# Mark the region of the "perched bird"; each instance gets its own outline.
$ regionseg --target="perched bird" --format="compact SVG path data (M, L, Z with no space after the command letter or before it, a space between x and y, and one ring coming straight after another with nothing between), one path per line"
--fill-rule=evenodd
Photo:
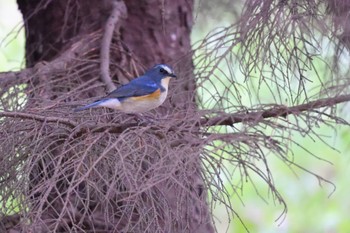
M127 113L140 113L148 111L161 105L165 100L167 95L169 82L171 78L175 78L176 76L172 68L164 64L159 64L150 69L143 75L132 80L128 83L121 86L107 95L106 97L85 106L75 109L75 111L80 111L91 108L98 107L105 107L121 111Z

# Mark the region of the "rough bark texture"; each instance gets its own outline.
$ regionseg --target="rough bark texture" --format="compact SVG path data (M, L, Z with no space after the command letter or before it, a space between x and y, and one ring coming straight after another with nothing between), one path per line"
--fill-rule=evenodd
M83 204L78 208L88 208L88 211L72 210L61 211L68 194L66 192L75 176L61 176L56 180L49 181L50 177L55 177L55 165L51 163L57 159L56 167L69 160L71 155L66 153L66 157L55 158L55 153L59 154L65 140L56 140L49 150L53 157L49 159L40 161L31 172L29 179L29 190L31 194L32 202L29 206L35 210L42 211L40 215L31 213L27 216L32 224L21 223L22 228L30 231L43 232L53 231L60 232L187 232L214 232L208 207L205 203L206 196L201 175L201 166L198 158L183 159L180 163L189 170L186 177L180 177L187 182L180 184L166 180L158 183L144 192L154 191L155 197L161 197L159 206L152 208L160 212L153 215L157 218L150 221L150 226L139 224L140 220L141 209L133 208L123 213L123 209L128 204L116 201L115 205L107 206L110 216L105 216L107 210L103 208L103 204L97 203L96 193L89 192L89 187L82 181L78 187L73 187L81 198L88 199L88 204ZM175 96L171 93L172 98L158 112L176 113L176 109L188 109L192 112L195 108L193 95L190 90L194 90L194 80L192 76L192 70L190 38L192 19L193 1L184 0L176 1L147 1L129 0L125 2L128 16L119 25L119 31L115 33L112 50L111 75L114 81L122 83L140 73L145 69L157 63L166 63L173 64L182 81L175 83L172 89L184 94ZM27 67L33 67L37 70L45 68L45 62L50 62L79 47L77 42L90 37L98 44L101 32L111 9L111 1L89 0L31 1L27 0L17 0L25 21L26 43L26 57ZM55 77L41 75L28 82L39 87L41 91L34 93L27 107L37 106L46 100L56 100L62 98L57 92L64 94L72 88L66 83L55 86ZM79 78L87 81L95 79L98 75L97 67L93 62ZM78 68L80 55L89 54L89 58L98 56L99 49L97 45L96 49L89 48L86 54L74 52L68 56L77 56ZM94 88L90 92L86 92L80 96L91 96L103 95L103 88ZM45 182L54 182L45 196L42 192L37 192ZM144 206L151 205L153 200L147 200L152 194L143 197ZM181 153L196 153L199 157L199 151L190 151L175 149ZM168 146L172 149L185 146L180 143ZM121 186L114 188L124 192L128 187ZM175 176L181 176L185 173L174 172ZM43 198L47 198L47 203L39 203ZM40 174L45 172L48 177L43 178ZM158 135L160 141L165 138ZM184 187L191 192L184 192ZM77 198L72 195L72 202ZM163 169L164 174L170 172ZM87 65L85 60L81 65ZM155 152L148 152L155 154L160 151ZM108 176L108 170L104 175Z

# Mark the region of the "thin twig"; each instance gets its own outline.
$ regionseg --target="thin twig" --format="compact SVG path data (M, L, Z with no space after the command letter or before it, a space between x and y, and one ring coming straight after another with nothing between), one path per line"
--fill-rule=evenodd
M126 7L123 1L113 0L112 1L112 5L113 7L110 15L105 26L104 34L103 35L101 47L100 56L101 64L100 62L101 77L103 81L106 85L108 89L109 92L114 90L116 87L112 81L109 71L110 57L110 47L115 27L121 17L124 17L126 14Z

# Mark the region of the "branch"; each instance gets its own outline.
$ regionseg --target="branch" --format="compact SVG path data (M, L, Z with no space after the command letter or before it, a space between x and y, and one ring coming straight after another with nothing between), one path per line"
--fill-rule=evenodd
M321 99L304 104L299 105L291 107L283 106L276 106L266 110L260 111L251 112L243 113L236 113L224 116L220 116L211 118L202 118L197 126L207 126L232 125L236 123L254 121L259 121L263 119L277 117L285 117L288 115L293 114L295 115L301 112L314 110L323 107L330 107L337 104L346 102L350 102L350 95L342 95L337 97ZM85 132L84 130L88 130L94 132L102 132L107 131L110 133L120 133L129 128L134 127L143 127L150 126L150 124L145 122L137 122L120 125L116 124L94 125L90 126L82 127L80 131ZM173 131L178 131L179 128L176 126L172 126L166 130Z
M7 82L11 82L17 79L24 81L28 80L35 75L40 76L46 76L51 77L58 73L62 72L66 72L68 67L74 62L78 59L81 59L85 53L97 47L97 39L95 34L88 34L90 35L85 35L83 39L79 38L79 40L74 43L59 56L51 61L47 62L43 61L38 63L32 68L27 68L17 72L6 72L0 73L0 84Z
M101 62L100 66L101 72L101 77L103 81L107 86L109 92L113 91L116 87L112 81L112 80L109 73L110 55L110 47L115 27L120 18L121 17L125 17L126 15L126 7L123 1L113 0L112 1L113 8L111 14L108 19L106 24L104 34L102 40L100 55Z
M55 122L63 124L68 126L72 128L75 128L78 124L78 123L72 120L66 118L56 117L50 117L38 115L30 113L14 112L0 112L0 117L10 117L15 118L30 119L42 122Z
M224 116L220 116L212 118L207 118L209 117L203 118L200 122L200 126L210 126L227 125L231 125L242 122L256 121L257 122L263 119L275 117L285 117L288 115L292 114L296 115L304 111L309 111L313 109L316 109L324 107L329 107L341 103L350 101L350 95L342 95L336 97L330 98L326 98L313 101L303 104L295 106L290 107L284 106L279 105L265 110L259 111L241 113L237 113L231 114Z
M276 106L266 110L243 113L236 113L224 116L220 116L211 118L202 118L198 124L198 126L208 126L231 125L242 122L256 121L257 122L263 119L277 117L285 117L288 115L292 114L296 115L304 111L309 111L323 107L330 107L337 104L350 101L350 95L341 95L341 96L330 98L326 98L291 107L281 106ZM78 135L87 131L96 132L103 132L107 131L110 133L120 133L129 128L134 127L142 127L151 126L145 122L136 122L121 125L117 124L104 124L82 125L76 133ZM67 118L42 116L30 113L12 112L0 112L0 117L11 117L16 118L31 119L42 122L57 122L68 126L75 129L79 124L76 122ZM173 126L167 129L171 131L177 131L179 127Z

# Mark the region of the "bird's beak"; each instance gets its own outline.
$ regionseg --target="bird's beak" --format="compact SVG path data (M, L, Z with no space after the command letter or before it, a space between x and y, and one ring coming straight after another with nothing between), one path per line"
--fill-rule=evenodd
M177 78L177 76L176 75L172 73L173 74L169 74L169 76L173 78Z

